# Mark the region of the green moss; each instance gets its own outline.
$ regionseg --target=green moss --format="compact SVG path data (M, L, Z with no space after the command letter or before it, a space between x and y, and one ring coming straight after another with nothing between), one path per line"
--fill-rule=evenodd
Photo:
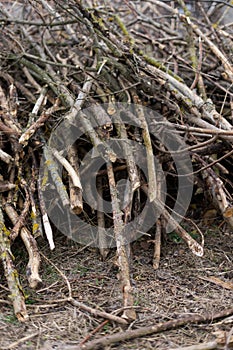
M129 33L126 27L118 15L115 16L116 20L116 21L118 25L126 39L126 41L128 41L130 45L130 49L129 50L131 54L133 54L134 40Z
M152 57L147 56L141 49L139 52L139 53L145 60L146 62L155 67L170 75L178 81L181 82L183 82L183 79L182 79L166 67L163 64Z

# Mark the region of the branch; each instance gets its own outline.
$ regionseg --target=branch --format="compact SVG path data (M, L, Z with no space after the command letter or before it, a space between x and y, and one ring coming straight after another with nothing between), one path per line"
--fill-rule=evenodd
M127 307L133 306L133 300L132 289L130 281L129 262L129 252L130 246L125 244L124 229L124 224L122 218L123 213L121 211L119 205L119 201L114 175L112 164L111 162L107 162L107 171L109 182L112 206L114 227L114 231L117 249L117 253L119 272L122 290L123 292L123 305ZM132 307L132 309L126 309L124 312L123 317L129 320L136 320L136 315L135 311Z
M24 294L18 276L18 274L13 262L14 258L11 249L11 245L9 237L9 233L5 226L4 221L3 214L0 206L0 258L2 262L5 276L7 281L10 294L9 296L12 301L15 314L18 320L23 322L27 321L29 317L27 313L25 302Z
M82 346L74 346L67 348L70 350L86 350L97 349L100 347L106 347L111 344L118 343L128 340L133 339L140 337L163 332L168 330L175 329L179 327L192 324L212 322L215 320L232 315L233 313L233 308L229 309L227 309L215 314L211 314L205 313L202 315L194 314L189 316L185 316L176 320L171 320L167 322L163 323L155 324L151 326L146 327L142 327L134 330L128 330L123 332L119 332L112 335L106 335L98 339L89 342Z

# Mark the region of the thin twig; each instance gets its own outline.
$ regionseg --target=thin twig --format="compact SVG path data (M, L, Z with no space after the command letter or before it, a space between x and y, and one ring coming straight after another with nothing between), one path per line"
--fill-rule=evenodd
M213 322L213 321L233 314L233 308L229 309L227 309L215 314L210 314L206 313L202 315L194 314L189 316L185 316L181 318L175 320L171 320L163 323L161 323L146 327L142 327L134 330L128 330L123 332L119 332L112 335L106 335L100 338L89 342L82 346L74 346L69 348L69 350L85 350L98 349L98 347L104 347L116 343L140 337L158 333L169 330L173 329L177 329L179 327L194 323L205 323L210 321Z

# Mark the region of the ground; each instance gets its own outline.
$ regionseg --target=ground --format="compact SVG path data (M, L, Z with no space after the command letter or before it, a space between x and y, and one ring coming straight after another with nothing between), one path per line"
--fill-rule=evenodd
M233 245L232 236L226 229L222 230L217 227L205 231L205 252L204 257L198 258L191 253L184 243L176 241L174 237L163 243L161 260L159 269L155 271L152 266L153 246L142 239L133 243L132 276L137 320L128 327L136 328L176 319L188 314L208 312L213 313L232 307L232 291L205 279L214 276L226 282L232 282L233 276L232 257ZM17 250L17 243L15 250L18 271L21 271L21 280L27 295L27 303L30 321L21 325L14 316L11 305L4 302L7 298L7 290L4 277L1 279L0 290L0 349L39 349L43 350L58 349L66 349L67 345L78 344L95 329L103 320L76 308L67 302L62 303L57 300L67 296L67 287L65 281L53 266L42 258L41 273L43 280L43 285L40 290L33 291L28 288L25 276L25 258L22 254L22 249ZM92 307L97 307L107 312L111 312L121 307L121 293L117 276L117 268L115 264L115 255L113 249L105 262L101 261L99 254L96 250L84 248L73 242L69 241L63 236L58 236L56 242L56 250L50 253L46 241L41 238L38 243L42 252L65 274L71 285L74 298ZM233 319L229 317L223 320L206 324L190 325L173 330L106 347L106 349L157 349L164 350L215 340L214 332L219 330L228 332L232 327ZM119 326L108 322L90 340L107 334L111 334L121 330ZM33 338L23 341L13 348L11 345L22 338L35 333Z

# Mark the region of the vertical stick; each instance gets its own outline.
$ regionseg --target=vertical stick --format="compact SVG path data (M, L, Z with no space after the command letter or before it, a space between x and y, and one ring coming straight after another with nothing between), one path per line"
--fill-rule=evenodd
M109 182L111 198L113 214L114 227L114 231L116 242L118 259L118 263L120 279L122 288L123 296L123 306L126 307L133 306L134 300L133 301L132 289L130 281L129 260L128 247L125 243L125 240L123 234L124 230L124 223L122 219L123 214L120 209L119 204L118 194L117 192L112 163L108 161L107 166L107 171ZM122 316L128 320L136 320L136 314L134 308L125 310Z
M69 177L70 200L70 204L71 208L76 215L80 214L83 210L82 190L82 189L75 186L71 178ZM80 179L79 175L78 156L76 147L73 145L69 147L68 154L68 158L71 165L72 166L76 173L78 178Z
M98 237L99 251L104 261L107 256L109 251L110 250L106 247L108 246L105 232L103 229L105 226L105 222L103 209L102 200L103 193L102 182L102 177L100 176L98 176L96 182L96 184L99 196L97 200L98 202L98 208L97 212L98 228Z

